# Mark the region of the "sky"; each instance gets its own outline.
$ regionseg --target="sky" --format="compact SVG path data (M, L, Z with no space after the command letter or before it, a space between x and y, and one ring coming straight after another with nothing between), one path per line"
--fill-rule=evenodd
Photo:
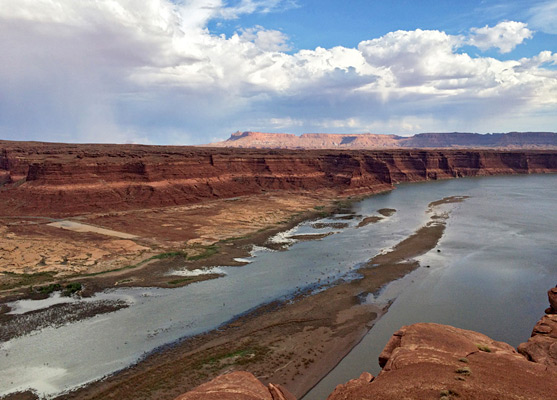
M557 131L557 0L506 1L492 0L353 0L347 1L319 0L0 0L0 139L63 142L93 142L191 145L224 140L236 131L303 133L375 133L407 136L422 132L464 132Z

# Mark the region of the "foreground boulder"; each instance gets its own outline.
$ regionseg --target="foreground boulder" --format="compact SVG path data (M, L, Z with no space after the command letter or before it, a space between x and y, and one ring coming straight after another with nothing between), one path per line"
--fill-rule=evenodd
M232 372L232 373L220 376L178 397L176 400L295 400L295 397L279 385L269 384L269 387L264 386L253 374L246 372Z
M337 387L327 400L368 399L448 399L452 398L465 399L548 399L557 394L557 369L549 369L544 365L529 361L508 344L495 341L480 333L437 324L421 323L405 327L395 333L387 345L380 358L384 368L378 376L370 382L359 379Z
M546 315L536 324L532 332L531 338L525 343L519 344L518 351L530 360L544 365L557 370L557 287L548 290L548 298L550 306L546 311Z
M337 386L327 400L352 400L447 399L517 400L522 399L536 400L557 399L557 287L548 292L550 307L546 310L547 314L536 325L529 341L518 346L518 352L506 343L495 341L485 335L476 332L433 323L420 323L403 327L392 336L379 357L379 362L383 369L377 378L366 372L358 378ZM175 400L296 400L293 396L280 386L271 384L267 388L249 372L235 372L218 377L179 397Z

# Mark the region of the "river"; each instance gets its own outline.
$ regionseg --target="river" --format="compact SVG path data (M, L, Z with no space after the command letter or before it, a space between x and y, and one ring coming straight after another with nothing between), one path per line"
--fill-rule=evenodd
M309 221L276 237L278 241L289 241L288 235L334 232L321 240L293 242L287 251L278 252L260 248L254 250L248 264L242 267L217 267L223 277L174 289L139 288L111 290L97 295L97 299L125 299L130 307L57 328L47 328L0 344L0 395L30 388L45 396L53 396L126 367L158 347L188 336L215 328L234 317L264 303L293 294L296 290L345 277L349 280L359 265L413 233L427 220L427 203L449 196L466 195L471 197L454 207L438 252L434 251L421 257L422 267L403 279L387 286L373 301L381 304L396 299L387 313L348 357L305 398L310 400L325 398L335 385L357 376L364 370L378 373L377 356L392 333L402 325L420 321L433 321L479 331L514 345L526 340L546 306L545 291L557 282L557 245L557 214L553 208L557 197L557 175L533 175L527 176L473 178L401 185L394 191L366 199L354 205L355 219L325 219L320 223L347 222L347 228L313 227L314 221ZM374 215L382 208L397 209L396 213L374 224L356 227L363 217ZM29 302L12 306L30 309Z

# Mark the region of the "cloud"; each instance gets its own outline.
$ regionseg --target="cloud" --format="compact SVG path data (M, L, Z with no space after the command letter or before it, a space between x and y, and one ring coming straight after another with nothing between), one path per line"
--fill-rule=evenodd
M226 19L236 19L242 14L262 13L266 14L267 13L286 10L299 7L296 1L292 0L241 0L236 6L223 7L220 11L220 16Z
M533 36L533 32L527 28L527 24L521 22L511 21L506 21L498 23L494 28L486 26L481 28L471 28L471 35L467 43L480 49L485 51L491 48L498 48L501 53L509 53L518 45L522 43L526 39L531 39Z
M542 120L557 122L549 109L557 105L557 71L545 67L557 61L557 55L546 50L533 57L504 61L489 57L471 56L460 50L471 43L480 48L498 47L504 53L532 35L524 23L508 21L489 27L473 29L470 35L452 35L436 30L395 31L378 38L363 41L355 48L342 47L305 49L289 54L289 39L286 33L258 26L239 28L238 32L228 36L212 34L207 28L209 21L220 18L235 18L246 13L279 11L296 3L275 0L241 1L231 5L221 0L186 0L179 2L164 0L19 0L10 7L0 7L0 46L3 50L3 61L0 65L0 133L3 138L27 140L100 141L171 143L204 143L239 129L356 132L376 130L407 134L410 129L430 130L445 126L447 130L470 128L481 131L482 124L498 124L508 116L539 114L550 113Z
M557 34L557 0L552 0L550 1L545 1L538 5L533 7L530 11L529 23L533 28L546 33L551 34Z
M288 40L288 36L281 32L276 30L265 30L262 26L258 26L251 28L243 29L240 37L244 40L253 42L257 48L264 51L277 52L290 50L290 47L287 42Z

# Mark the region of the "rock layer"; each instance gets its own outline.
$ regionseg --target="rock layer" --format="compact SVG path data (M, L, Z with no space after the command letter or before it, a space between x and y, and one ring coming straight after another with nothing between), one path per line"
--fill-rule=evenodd
M359 380L338 386L328 399L333 400L358 399L442 398L477 399L549 399L552 393L557 393L557 370L549 369L544 365L528 361L508 344L495 341L480 333L437 324L420 323L402 328L392 337L381 356L384 367L380 374L370 383L363 383Z
M503 148L507 149L514 148L557 148L557 133L549 132L518 132L485 134L453 132L449 133L422 133L409 137L403 137L395 135L373 134L334 134L310 133L297 136L293 134L253 132L235 132L228 140L210 144L213 147L263 148L302 149L370 149L415 148Z
M0 141L0 215L72 215L87 212L126 210L196 203L209 199L228 198L271 191L303 191L332 190L340 194L373 193L390 189L397 183L485 175L551 172L557 171L557 151L390 150L376 151L365 150L357 151L324 150L312 151L236 149L214 149L189 147L122 145L90 145Z
M245 372L233 372L229 374L222 375L176 398L176 400L295 400L295 397L279 385L270 384L267 388L256 378L251 373Z

